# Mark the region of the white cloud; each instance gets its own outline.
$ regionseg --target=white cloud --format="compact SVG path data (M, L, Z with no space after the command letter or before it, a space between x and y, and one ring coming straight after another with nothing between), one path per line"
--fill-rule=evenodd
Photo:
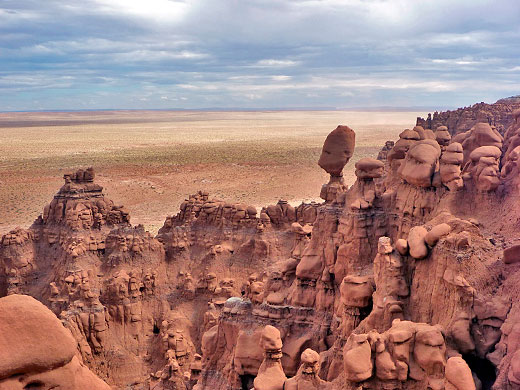
M329 106L355 104L389 105L406 100L421 105L440 101L445 105L464 99L467 105L486 96L499 96L515 93L520 83L520 70L514 44L520 37L517 19L520 3L509 0L373 0L270 0L226 1L202 0L185 1L153 0L9 0L0 4L0 91L26 91L22 94L0 93L0 107L15 106L30 108L34 101L60 109L62 104L94 106L135 103L144 95L147 107L169 105L174 98L187 107L256 105L281 106L324 104Z
M431 62L438 64L446 64L465 65L472 65L482 63L478 61L477 61L458 59L432 59Z
M188 10L188 3L172 0L93 0L93 3L97 6L97 10L101 13L128 15L139 18L151 19L158 22L177 22L182 20Z
M194 52L186 50L180 51L154 50L136 50L127 52L114 54L110 56L110 59L117 62L151 62L167 60L196 60L210 57L209 54Z
M273 68L284 67L291 67L299 65L301 63L298 61L287 60L269 59L263 59L261 60L256 62L253 66L258 67L264 67L268 68L273 67Z

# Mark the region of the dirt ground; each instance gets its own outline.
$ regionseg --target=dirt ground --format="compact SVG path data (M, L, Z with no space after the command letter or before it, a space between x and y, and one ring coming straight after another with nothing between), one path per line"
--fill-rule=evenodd
M355 130L357 135L355 154L343 173L348 184L354 181L354 164L360 157L375 156L386 140L396 140L402 130L413 126L417 116L424 116L424 112L287 111L262 112L132 111L112 111L108 112L50 113L0 113L0 235L17 226L28 227L62 185L64 172L93 165L96 171L96 181L103 186L109 198L128 207L133 224L142 224L154 233L162 226L165 216L177 213L180 203L189 195L200 189L208 190L211 196L228 201L248 203L260 207L285 199L295 203L318 199L321 185L327 181L327 175L318 167L317 162L325 136L339 124L346 124Z

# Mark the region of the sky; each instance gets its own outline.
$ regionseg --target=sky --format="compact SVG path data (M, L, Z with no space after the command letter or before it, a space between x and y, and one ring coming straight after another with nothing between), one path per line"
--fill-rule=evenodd
M429 107L443 109L469 105L483 101L490 103L500 98L520 94L520 0L514 0L178 0L0 0L0 111L102 109L300 108Z

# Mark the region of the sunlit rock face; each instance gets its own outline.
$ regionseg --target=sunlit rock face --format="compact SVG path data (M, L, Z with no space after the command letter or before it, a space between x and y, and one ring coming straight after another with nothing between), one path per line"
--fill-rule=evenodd
M41 303L29 296L14 294L0 299L0 364L0 389L10 390L36 388L43 388L48 389L55 388L75 390L85 389L100 390L110 390L109 386L90 371L77 356L77 345L71 333L63 326L55 315Z
M328 135L324 143L318 164L323 169L330 174L330 178L329 183L323 186L319 196L327 202L335 202L344 203L344 195L347 188L345 187L342 176L343 169L349 161L353 154L355 146L355 132L347 126L340 125Z
M434 115L429 128L427 122L401 132L398 140L385 143L378 159L365 156L354 163L356 181L349 187L343 182L342 171L353 155L355 134L348 126L339 126L325 140L319 164L331 177L321 190L323 201L295 205L284 199L262 207L216 199L203 190L187 197L176 214L168 216L156 237L130 222L129 212L105 196L91 168L65 175L65 183L32 226L7 232L0 240L0 295L0 324L6 331L0 331L0 389L41 383L56 386L67 380L75 388L107 388L93 373L117 389L342 389L458 390L518 388L520 382L518 304L520 246L515 237L520 216L518 175L520 112L511 113L510 127L501 130L479 118L462 132L453 132L452 124L438 122L444 115ZM41 314L33 316L1 302L15 302ZM20 298L20 292L34 296L55 314L30 297ZM17 334L28 334L24 342Z

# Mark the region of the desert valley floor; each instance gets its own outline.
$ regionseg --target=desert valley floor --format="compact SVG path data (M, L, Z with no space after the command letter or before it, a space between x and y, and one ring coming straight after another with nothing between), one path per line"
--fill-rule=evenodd
M339 124L348 123L357 133L354 161L366 157L375 157L386 140L396 139L403 128L413 128L416 116L425 116L422 112L290 111L249 112L152 111L109 111L69 113L0 113L0 205L0 234L33 221L60 186L65 172L88 166L95 166L98 181L109 197L129 210L133 224L141 224L154 233L163 225L165 214L175 214L184 198L203 188L214 197L233 202L243 202L260 207L285 198L296 205L305 200L319 199L319 192L328 175L316 164L326 135ZM355 181L354 166L349 164L344 171L346 184L350 185Z

